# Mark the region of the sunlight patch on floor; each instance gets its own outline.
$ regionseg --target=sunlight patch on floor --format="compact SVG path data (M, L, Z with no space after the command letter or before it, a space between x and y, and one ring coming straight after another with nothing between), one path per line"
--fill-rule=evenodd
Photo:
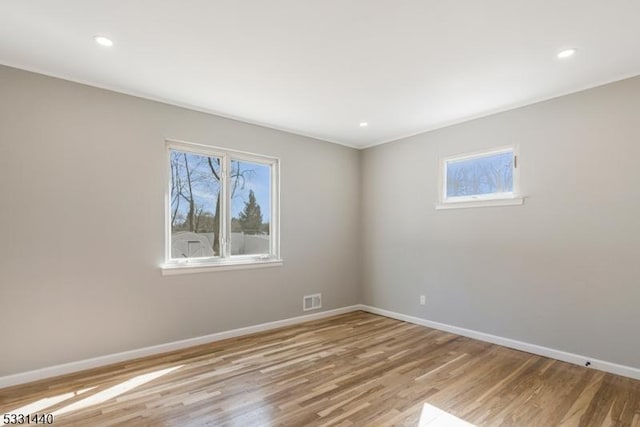
M25 415L38 413L43 410L71 398L82 394L95 388L96 387L90 387L78 391L65 393L55 396L44 398L31 403L8 412L8 414L15 414L17 415L21 414ZM0 426L5 425L4 421L0 419Z
M84 399L66 406L52 413L57 416L70 412L86 408L90 406L96 405L123 394L133 389L160 377L178 369L185 365L180 365L178 366L156 371L149 373L140 375L97 393L90 396Z
M476 427L476 426L461 419L456 417L453 415L432 405L425 403L422 410L419 422L419 427Z

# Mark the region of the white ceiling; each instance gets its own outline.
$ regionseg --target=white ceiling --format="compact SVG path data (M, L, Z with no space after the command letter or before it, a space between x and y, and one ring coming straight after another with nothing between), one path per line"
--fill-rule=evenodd
M0 63L244 120L356 147L369 146L503 110L640 74L640 0L251 0L137 0L127 1L85 0L1 0L0 5ZM95 45L93 35L106 34L116 43L111 49ZM570 59L558 60L555 54L566 47L578 47L578 53ZM368 121L369 127L360 128L360 121Z

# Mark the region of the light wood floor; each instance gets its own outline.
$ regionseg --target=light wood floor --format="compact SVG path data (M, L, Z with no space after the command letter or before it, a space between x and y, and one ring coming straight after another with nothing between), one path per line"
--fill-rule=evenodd
M391 425L418 426L422 415L422 425L461 426L466 422L479 426L640 426L640 382L411 324L362 312L356 312L268 332L224 341L21 386L0 390L0 412L21 411L56 414L54 425L81 425L85 426L134 425L173 426L204 425L352 426Z

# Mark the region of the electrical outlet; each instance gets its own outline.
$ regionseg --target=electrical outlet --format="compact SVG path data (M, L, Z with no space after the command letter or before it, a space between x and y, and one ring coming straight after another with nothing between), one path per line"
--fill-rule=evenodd
M420 305L425 305L426 303L426 296L424 295L420 295Z

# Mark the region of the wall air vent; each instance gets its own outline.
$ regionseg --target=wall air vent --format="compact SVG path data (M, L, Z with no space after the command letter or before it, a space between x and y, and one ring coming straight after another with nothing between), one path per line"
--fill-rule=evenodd
M307 295L303 297L303 311L306 311L318 309L322 307L322 295L320 294L314 294L312 295Z

